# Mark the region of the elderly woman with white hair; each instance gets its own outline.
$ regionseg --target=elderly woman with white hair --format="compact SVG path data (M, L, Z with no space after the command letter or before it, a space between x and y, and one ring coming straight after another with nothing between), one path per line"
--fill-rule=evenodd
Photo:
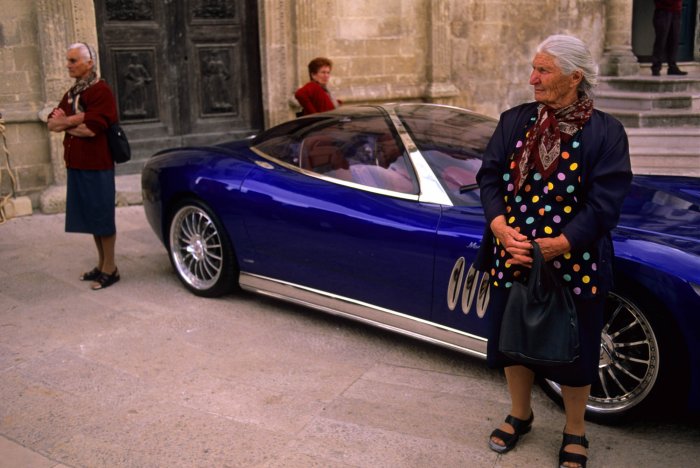
M92 290L104 289L119 281L120 277L115 261L116 228L115 223L115 182L114 163L108 148L106 129L118 119L116 102L110 87L98 77L96 70L96 57L94 49L85 43L79 42L69 46L65 56L69 75L76 80L49 117L47 123L49 131L64 132L64 159L67 169L66 232L92 233L98 254L97 266L79 276L82 281L90 281Z
M483 157L483 164L477 176L488 227L481 245L476 266L490 275L490 299L486 314L490 321L487 361L492 368L504 368L511 400L510 412L504 423L490 434L489 445L493 451L504 453L514 448L522 435L530 432L534 419L530 393L536 375L560 383L566 417L559 457L560 467L586 467L587 457L584 416L591 386L596 376L606 296L612 285L612 245L610 233L615 226L632 177L627 136L621 123L611 116L594 108L590 92L596 83L597 68L586 45L573 36L554 35L543 41L536 49L529 82L534 91L534 102L517 106L503 113ZM525 364L508 357L498 349L503 314L512 283L526 281L532 262L532 241L537 242L544 257L571 292L578 317L580 346L579 357L570 364L547 366Z

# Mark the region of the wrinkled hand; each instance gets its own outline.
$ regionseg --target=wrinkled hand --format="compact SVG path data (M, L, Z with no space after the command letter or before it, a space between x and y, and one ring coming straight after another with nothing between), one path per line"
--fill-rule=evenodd
M66 114L65 113L62 109L58 108L55 108L51 113L49 116L49 118L56 118L65 117Z
M571 247L567 238L562 234L556 237L547 237L535 239L539 246L545 262L547 262L560 255L567 253Z
M532 266L532 246L527 237L506 224L505 217L502 215L493 219L490 225L491 230L495 236L500 242L502 246L512 257L508 262L515 265L522 265L528 267Z
M492 221L490 226L491 230L503 247L513 258L508 260L511 264L531 267L532 263L532 248L531 241L524 235L507 225L503 215L497 217ZM567 238L562 234L556 237L545 237L535 239L539 246L542 254L546 262L550 261L556 257L569 252L571 246Z

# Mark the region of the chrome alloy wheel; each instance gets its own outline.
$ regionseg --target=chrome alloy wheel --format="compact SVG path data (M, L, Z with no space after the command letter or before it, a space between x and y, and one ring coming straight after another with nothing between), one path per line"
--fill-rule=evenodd
M207 290L215 286L221 275L224 265L223 247L221 237L212 219L204 210L196 206L186 205L179 209L172 219L169 234L170 253L179 275L188 285L197 290Z
M600 357L597 380L593 383L587 406L588 412L604 417L609 416L614 419L616 415L621 417L645 400L657 382L659 370L659 348L657 338L649 321L635 305L624 298L614 293L610 293L607 300L605 322L601 337ZM558 384L547 380L547 384L560 395L561 390Z

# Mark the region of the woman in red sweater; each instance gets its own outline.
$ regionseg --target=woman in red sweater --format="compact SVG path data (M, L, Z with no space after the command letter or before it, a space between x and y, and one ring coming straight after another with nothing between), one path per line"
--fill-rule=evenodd
M120 277L115 262L116 227L115 222L115 184L114 163L108 148L105 130L118 119L116 102L110 87L96 75L95 50L84 43L75 43L69 47L66 56L68 72L76 81L49 117L47 124L50 131L64 133L64 159L67 169L66 232L76 232L92 234L97 248L98 260L96 267L80 276L81 281L91 281L93 290L103 289L119 281Z
M295 97L303 109L302 115L306 115L333 110L343 103L339 100L335 99L332 95L327 86L330 76L332 67L332 63L329 59L322 57L317 57L308 64L308 68L310 81L295 92Z

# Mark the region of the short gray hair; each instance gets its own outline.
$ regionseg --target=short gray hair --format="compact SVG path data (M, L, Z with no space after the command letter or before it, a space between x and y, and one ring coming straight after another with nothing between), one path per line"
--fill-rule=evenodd
M92 47L86 43L82 42L77 42L72 44L68 48L68 50L72 50L76 49L80 50L81 57L85 60L91 60L93 63L93 69L96 69L97 65L97 58L96 53L93 47Z
M595 62L588 47L579 39L575 37L566 35L552 35L539 44L536 50L539 53L544 53L554 57L558 65L566 76L578 70L582 71L583 79L579 85L578 91L591 98L593 88L597 85L598 70L598 66Z

